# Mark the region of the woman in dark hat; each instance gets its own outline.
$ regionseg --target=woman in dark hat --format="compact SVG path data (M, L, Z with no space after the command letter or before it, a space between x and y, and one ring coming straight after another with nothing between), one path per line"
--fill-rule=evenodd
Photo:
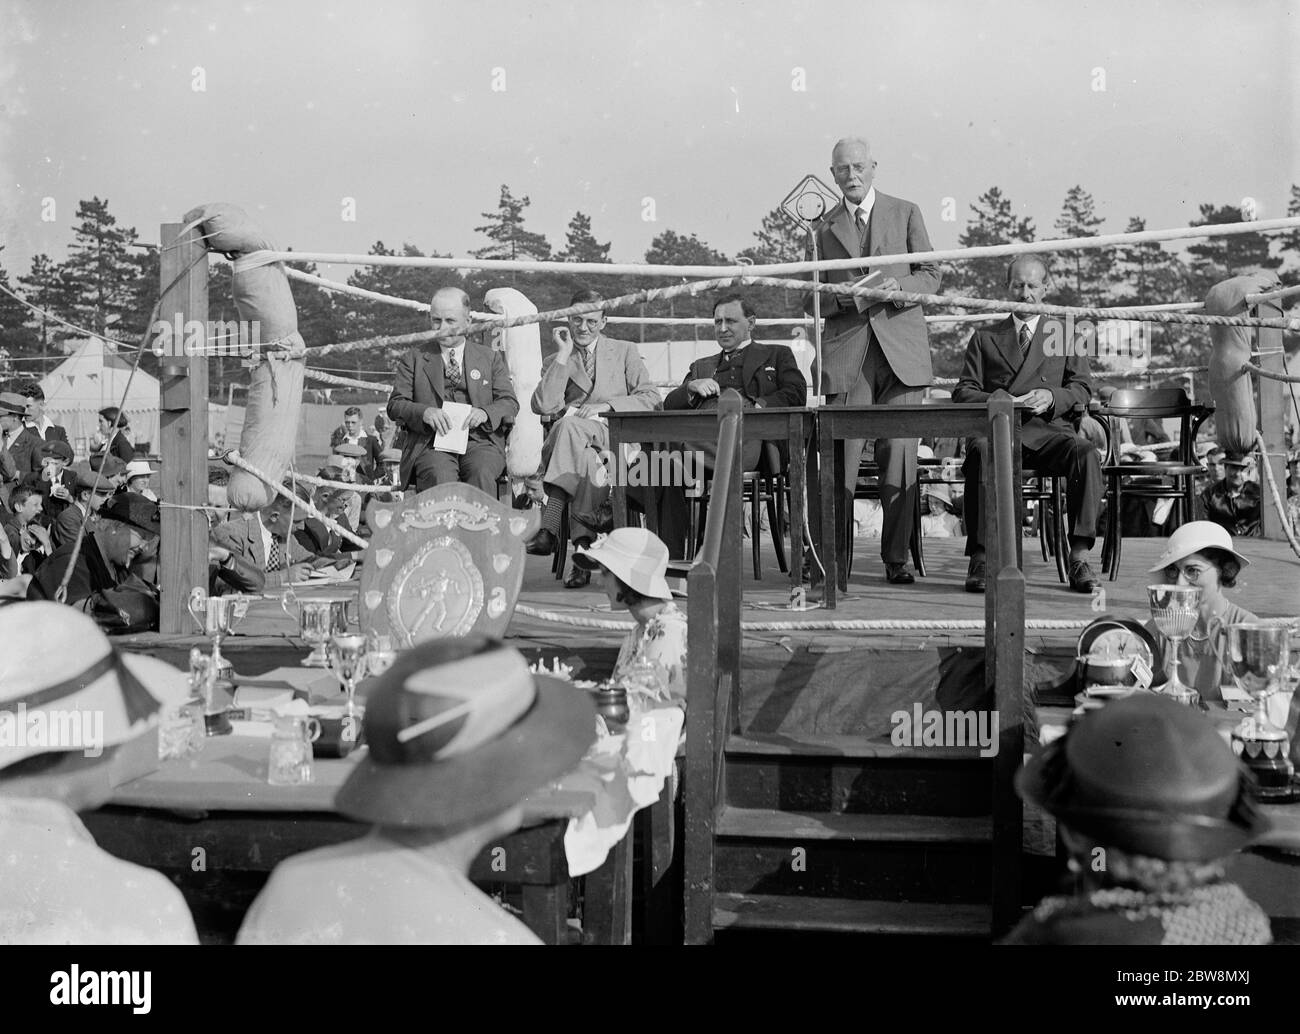
M1268 918L1237 886L1225 880L1224 860L1267 830L1269 823L1255 809L1253 780L1207 716L1153 693L1136 693L1080 718L1064 736L1045 747L1016 777L1021 797L1056 817L1076 883L1074 895L1047 897L1003 942L1014 944L1263 944L1272 941Z

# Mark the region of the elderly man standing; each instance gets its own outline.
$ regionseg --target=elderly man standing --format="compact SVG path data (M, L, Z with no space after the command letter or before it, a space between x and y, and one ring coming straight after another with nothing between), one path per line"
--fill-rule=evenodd
M603 311L568 317L568 327L555 330L556 352L545 365L532 398L533 411L545 417L556 417L543 447L544 484L548 500L539 531L527 548L532 555L549 555L556 548L564 505L571 500L570 521L574 544L590 545L599 529L599 513L609 494L607 479L599 472L608 444L608 426L601 413L660 409L660 394L651 382L640 353L633 343L603 336L606 319ZM568 589L588 585L590 572L575 566L564 584ZM584 289L573 296L569 305L603 301L601 293Z
M438 290L431 300L431 325L434 332L447 331L453 334L408 351L399 362L394 385L387 407L388 415L407 430L400 469L402 487L413 484L417 492L446 482L464 481L495 497L497 480L505 468L505 442L507 427L518 413L518 404L504 354L466 338L471 320L470 300L464 291L451 287ZM468 443L463 453L440 450L437 437L468 428ZM462 417L455 426L445 406L448 402L470 407L467 417Z
M1069 524L1068 583L1075 592L1090 593L1101 584L1086 559L1095 542L1103 495L1102 474L1098 453L1090 441L1076 432L1071 413L1085 410L1093 391L1086 348L1076 349L1064 323L1054 317L1014 315L988 329L976 330L967 346L962 374L952 396L955 403L986 403L994 390L1005 390L1030 407L1020 431L1024 464L1038 471L1066 477ZM965 510L969 564L965 587L970 592L984 592L986 578L984 532L981 490L988 467L989 441L979 438L970 440L964 471L966 479ZM1009 300L1040 304L1052 284L1045 261L1034 254L1017 257L1007 269Z
M821 389L830 404L851 405L919 404L932 377L930 346L922 307L904 302L886 302L824 294L821 307L825 318L822 354ZM844 198L815 226L818 259L841 259L932 250L920 210L914 203L877 192L873 185L876 164L866 140L854 137L839 140L833 148L831 171ZM874 454L881 473L881 498L884 514L881 554L890 584L911 584L915 579L906 566L917 503L916 439L879 439ZM868 270L839 270L822 274L827 283L859 282L875 289L935 293L941 281L936 263L914 262L876 266ZM865 440L847 440L844 444L846 513L850 512ZM809 491L812 529L820 529L819 492ZM848 541L837 543L844 571ZM804 309L813 312L811 294Z

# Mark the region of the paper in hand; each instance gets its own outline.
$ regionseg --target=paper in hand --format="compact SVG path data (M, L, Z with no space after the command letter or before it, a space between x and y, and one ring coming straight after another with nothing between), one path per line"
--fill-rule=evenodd
M452 429L448 434L435 433L433 444L435 450L463 456L467 451L469 430L467 426L467 422L473 407L468 404L446 401L440 407L452 423Z
M856 282L855 286L871 288L877 287L879 283L885 279L883 271L877 268ZM865 312L871 305L876 304L877 300L854 294L853 298L855 305L859 312Z

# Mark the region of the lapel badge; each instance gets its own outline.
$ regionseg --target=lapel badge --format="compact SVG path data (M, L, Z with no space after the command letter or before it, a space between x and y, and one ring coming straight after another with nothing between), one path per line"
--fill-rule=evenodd
M472 369L469 375L472 380L479 380L481 377L481 372L477 369Z

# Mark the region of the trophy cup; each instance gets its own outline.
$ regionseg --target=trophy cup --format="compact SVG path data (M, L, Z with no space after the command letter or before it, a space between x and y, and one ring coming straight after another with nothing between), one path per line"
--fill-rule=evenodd
M222 596L209 596L204 588L195 586L188 597L187 608L204 634L212 640L212 651L209 663L215 679L233 680L233 667L221 654L220 647L223 637L228 636L246 613L252 597L238 595Z
M312 647L311 653L303 660L302 665L312 667L329 667L329 660L324 647L331 637L346 632L348 624L348 605L352 600L352 596L328 596L300 598L288 588L281 600L283 610L292 617L291 605L297 607L301 638Z
M1152 585L1148 588L1149 605L1155 626L1168 641L1165 656L1167 681L1159 691L1180 703L1190 706L1202 706L1198 692L1182 682L1178 672L1181 642L1194 630L1197 621L1201 590L1198 586Z
M341 683L347 698L345 718L355 724L356 712L354 698L356 683L366 674L368 641L366 635L356 634L337 634L330 637L328 649L328 664Z
M1242 721L1233 733L1233 749L1242 757L1259 782L1259 798L1265 802L1291 798L1294 767L1289 757L1290 744L1287 733L1270 719L1265 699L1283 687L1288 666L1288 628L1279 625L1237 624L1227 626L1227 645L1224 663L1237 685L1256 700L1256 712Z

